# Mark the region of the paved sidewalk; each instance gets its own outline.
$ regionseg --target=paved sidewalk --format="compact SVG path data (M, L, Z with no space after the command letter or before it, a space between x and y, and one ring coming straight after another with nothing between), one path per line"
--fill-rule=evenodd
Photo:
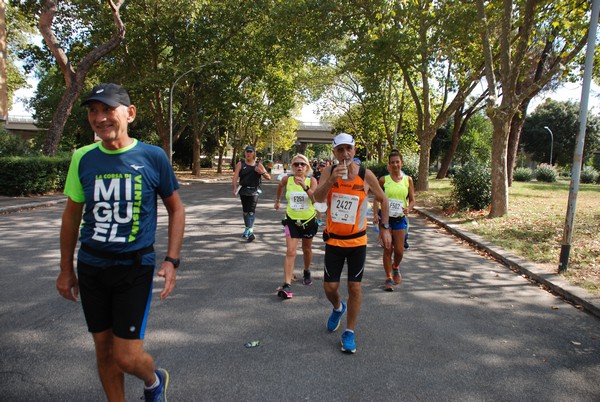
M600 319L600 297L594 295L582 288L574 286L570 284L556 273L550 273L538 265L515 255L500 247L492 244L477 235L464 230L457 225L448 223L440 216L424 208L415 208L418 212L437 224L443 227L456 236L465 240L474 246L484 251L508 267L528 278L532 281L538 283L554 293L559 295L576 306L585 310Z

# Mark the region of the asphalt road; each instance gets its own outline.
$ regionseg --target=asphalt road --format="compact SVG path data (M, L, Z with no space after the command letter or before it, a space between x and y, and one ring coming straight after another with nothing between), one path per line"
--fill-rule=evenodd
M193 183L183 186L181 192L187 211L187 226L176 292L163 303L157 298L162 284L157 278L145 344L159 366L167 368L171 375L168 401L599 401L600 393L600 321L534 285L497 262L482 255L419 216L411 217L410 246L402 265L403 283L393 294L382 290L384 275L375 233L369 229L370 243L363 286L363 306L356 331L357 353L349 356L340 352L341 331L329 334L324 326L331 308L322 291L323 243L319 234L314 243L314 286L293 285L294 299L281 302L274 293L282 281L285 246L279 212L272 210L276 183L265 184L257 212L256 241L247 244L240 239L243 225L240 201L232 196L230 183ZM60 299L54 286L59 264L58 237L63 204L0 215L0 286L0 359L1 401L101 401L105 399L96 372L92 339L86 330L80 305ZM142 393L140 381L127 377L127 401L139 400ZM164 255L166 214L161 212L157 248L159 256ZM260 347L245 348L244 343L259 339ZM295 269L298 276L302 265L300 250Z

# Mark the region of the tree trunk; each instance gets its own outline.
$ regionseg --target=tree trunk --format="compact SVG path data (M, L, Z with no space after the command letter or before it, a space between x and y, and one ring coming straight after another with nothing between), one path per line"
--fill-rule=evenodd
M199 117L197 112L192 112L192 129L193 135L192 142L193 140L192 149L192 174L196 176L200 175L201 169L202 140L204 133L206 125L202 123ZM197 111L197 106L193 103L193 109Z
M218 156L217 173L222 173L222 164L225 150L224 148L226 147L222 146L219 146L218 149Z
M192 159L193 157L192 164L192 175L199 176L201 171L200 165L201 165L200 161L201 151L201 136L199 132L194 127L193 136L193 146Z
M462 107L455 112L454 116L453 133L451 145L446 154L436 177L438 179L442 179L446 177L450 165L452 161L459 144L460 138L463 132L463 126L461 122L462 111L463 112Z
M512 185L514 170L517 163L519 142L522 129L526 116L527 109L530 102L527 101L519 106L519 109L512 119L510 127L510 132L508 141L507 160L507 165L508 187Z
M505 216L508 212L508 191L507 168L507 155L508 133L510 129L510 117L505 113L496 108L491 114L488 110L488 114L492 121L493 127L492 163L491 161L492 171L491 208L489 215L490 218Z
M51 156L56 154L60 141L64 127L71 113L72 108L82 89L83 81L73 79L71 86L67 87L57 106L50 124L42 150L45 155Z
M428 183L429 169L431 146L434 135L431 135L431 133L424 133L423 137L420 143L419 167L418 174L418 179L414 189L417 191L428 191L429 189Z

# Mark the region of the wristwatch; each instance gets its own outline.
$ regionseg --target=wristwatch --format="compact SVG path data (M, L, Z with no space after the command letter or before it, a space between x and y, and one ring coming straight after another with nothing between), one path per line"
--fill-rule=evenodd
M172 258L168 256L166 256L164 260L165 261L172 263L175 269L176 269L179 267L180 263L180 259L178 258Z
M382 229L390 229L390 224L388 223L383 223L380 225L384 228Z

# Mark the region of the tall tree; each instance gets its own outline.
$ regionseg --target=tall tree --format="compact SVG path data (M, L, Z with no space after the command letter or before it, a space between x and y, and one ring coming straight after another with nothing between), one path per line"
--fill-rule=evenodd
M492 146L492 197L490 217L498 217L508 214L508 171L507 154L511 123L520 106L534 94L538 93L552 78L566 69L566 65L578 55L587 38L587 25L584 17L589 10L588 2L528 0L488 2L475 0L481 28L482 49L485 60L485 75L487 83L488 95L486 109L494 127ZM556 56L543 67L543 72L536 81L527 86L522 85L532 67L537 65L539 59L531 57L531 50L539 41L537 35L544 35L551 39ZM496 48L496 37L499 43Z
M39 20L39 29L47 46L54 57L64 77L66 88L65 92L60 101L53 116L47 135L43 150L46 155L54 155L58 148L64 126L73 106L79 95L84 85L86 75L96 62L116 48L121 42L125 34L125 27L120 19L119 10L124 1L119 0L115 2L108 0L108 4L111 10L115 27L115 33L108 41L93 49L83 57L77 66L70 60L66 52L53 31L53 22L57 12L58 2L47 0L42 7Z
M351 9L349 49L369 64L369 59L382 66L392 64L401 72L413 102L417 117L416 134L419 140L420 150L417 190L427 190L431 145L437 131L463 103L476 86L482 73L482 65L473 49L475 31L472 26L473 12L470 7L449 0L432 2L427 0L420 0L409 2L391 2L381 1L360 3Z

